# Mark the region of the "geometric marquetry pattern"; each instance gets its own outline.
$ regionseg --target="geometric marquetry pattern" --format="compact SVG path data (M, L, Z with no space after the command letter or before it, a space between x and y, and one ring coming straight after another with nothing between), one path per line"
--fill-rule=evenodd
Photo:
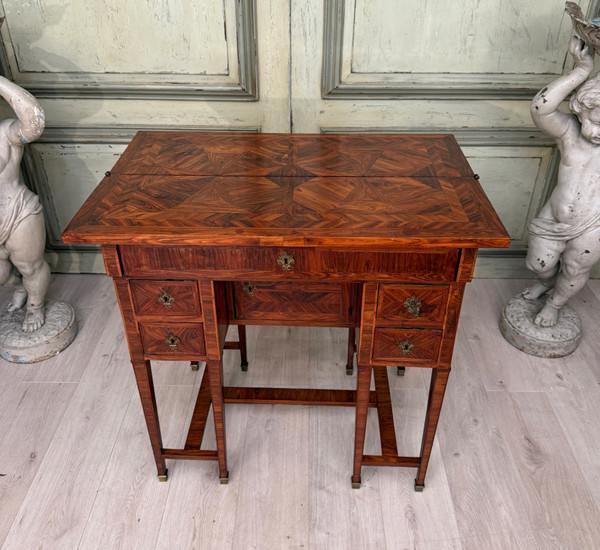
M373 359L378 360L389 360L409 364L413 362L436 361L439 351L442 332L434 330L422 330L382 328L376 328L375 333L373 355Z
M154 281L132 280L130 284L134 309L137 317L146 316L158 316L166 318L178 316L201 317L201 311L197 283L193 281Z
M474 244L502 246L504 230L471 170L453 136L391 135L345 135L237 134L174 132L141 132L134 139L109 176L104 179L73 221L65 235L85 233L87 238L101 234L103 242L119 242L129 230L147 235L168 235L171 228L181 237L212 234L223 244L251 243L264 237L288 239L363 239L366 246L374 239L409 243L416 238L447 243L459 239L461 247L471 239Z
M377 321L379 326L386 320L395 325L400 323L404 326L443 326L449 290L448 286L420 285L402 285L390 284L388 285L380 285L377 310Z
M184 133L148 132L141 134L130 155L124 173L143 175L214 175L297 176L387 176L450 177L471 176L472 172L453 136L393 135L330 135L308 136L300 134L200 134Z
M342 283L304 282L300 285L296 282L270 282L260 281L252 283L252 292L245 291L243 282L234 282L235 314L236 319L256 322L279 321L283 324L293 324L300 319L306 324L317 321L321 323L328 322L333 326L337 324L348 325L349 310L352 306L350 290L350 285Z
M141 323L139 326L140 334L146 355L166 358L176 360L182 356L197 358L203 358L205 355L205 350L204 333L202 324L195 324L173 323L167 324Z

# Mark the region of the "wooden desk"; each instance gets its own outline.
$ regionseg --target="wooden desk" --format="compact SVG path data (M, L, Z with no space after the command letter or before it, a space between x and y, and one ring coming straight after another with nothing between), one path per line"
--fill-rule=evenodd
M451 364L452 353L465 284L471 279L478 247L508 247L509 238L457 144L451 135L312 135L164 132L140 132L83 206L62 236L67 243L100 243L108 276L113 276L159 477L166 481L165 459L217 460L221 482L227 481L224 403L287 403L354 406L356 415L353 486L359 486L362 465L417 467L415 487L422 490ZM313 325L359 327L357 391L236 388L222 387L222 358L228 324ZM152 359L206 361L207 367L184 449L164 449L162 443L150 365ZM421 451L418 457L398 456L386 369L389 364L433 369ZM378 407L382 455L362 455L368 406ZM199 450L211 402L216 429L217 450ZM370 391L371 372L375 372L375 391Z

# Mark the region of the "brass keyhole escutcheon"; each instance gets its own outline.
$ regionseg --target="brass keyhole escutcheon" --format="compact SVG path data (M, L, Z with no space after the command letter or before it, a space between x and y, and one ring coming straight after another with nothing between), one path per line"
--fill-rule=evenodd
M412 297L408 298L404 301L404 306L408 311L415 318L419 316L420 310L422 303L414 294Z
M166 309L170 309L172 304L174 300L173 296L168 293L163 289L161 289L161 293L159 295L157 299L160 303L164 305Z
M256 285L249 281L248 281L243 284L243 290L248 296L253 297L254 297L255 292L257 289Z
M295 263L295 259L292 255L284 251L283 254L278 257L277 264L281 267L283 271L290 272L292 267Z
M414 344L408 339L406 339L406 340L402 342L397 346L402 352L404 356L407 356L414 347Z
M172 334L171 334L166 338L165 343L170 347L171 351L176 351L178 346L181 342L180 339Z

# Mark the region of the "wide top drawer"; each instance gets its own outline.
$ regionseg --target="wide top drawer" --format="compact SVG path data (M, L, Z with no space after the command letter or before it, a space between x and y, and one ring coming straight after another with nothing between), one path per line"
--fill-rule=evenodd
M344 251L310 248L243 247L236 248L224 247L156 247L123 245L119 247L123 275L135 277L204 277L214 279L242 279L252 277L257 280L282 280L298 278L358 280L387 280L449 282L455 279L460 253L459 249L417 251L413 250L392 252Z

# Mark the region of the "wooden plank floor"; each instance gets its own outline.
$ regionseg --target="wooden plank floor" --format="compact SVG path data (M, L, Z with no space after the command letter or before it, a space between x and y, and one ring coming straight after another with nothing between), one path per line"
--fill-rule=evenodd
M424 492L413 492L413 469L363 468L363 488L353 491L350 484L354 420L352 408L226 405L230 483L219 485L216 462L169 462L169 482L158 483L127 352L127 348L111 281L100 275L54 275L49 295L70 302L77 311L81 330L74 344L61 355L36 365L14 365L0 359L0 545L4 550L55 549L318 549L457 550L557 549L592 550L600 548L600 283L592 280L571 303L583 320L585 334L578 350L570 357L552 360L532 358L512 348L500 336L496 323L503 304L527 285L523 280L475 280L467 288L450 381ZM250 371L240 372L238 351L226 351L225 378L227 384L353 388L356 378L345 374L345 329L248 327ZM199 374L181 363L156 363L153 367L166 446L182 445L198 388ZM402 454L418 453L430 372L413 368L404 377L390 376L398 439ZM366 452L378 452L375 410L371 414ZM0 305L6 305L11 292L1 288ZM207 446L214 440L214 429L207 427Z

